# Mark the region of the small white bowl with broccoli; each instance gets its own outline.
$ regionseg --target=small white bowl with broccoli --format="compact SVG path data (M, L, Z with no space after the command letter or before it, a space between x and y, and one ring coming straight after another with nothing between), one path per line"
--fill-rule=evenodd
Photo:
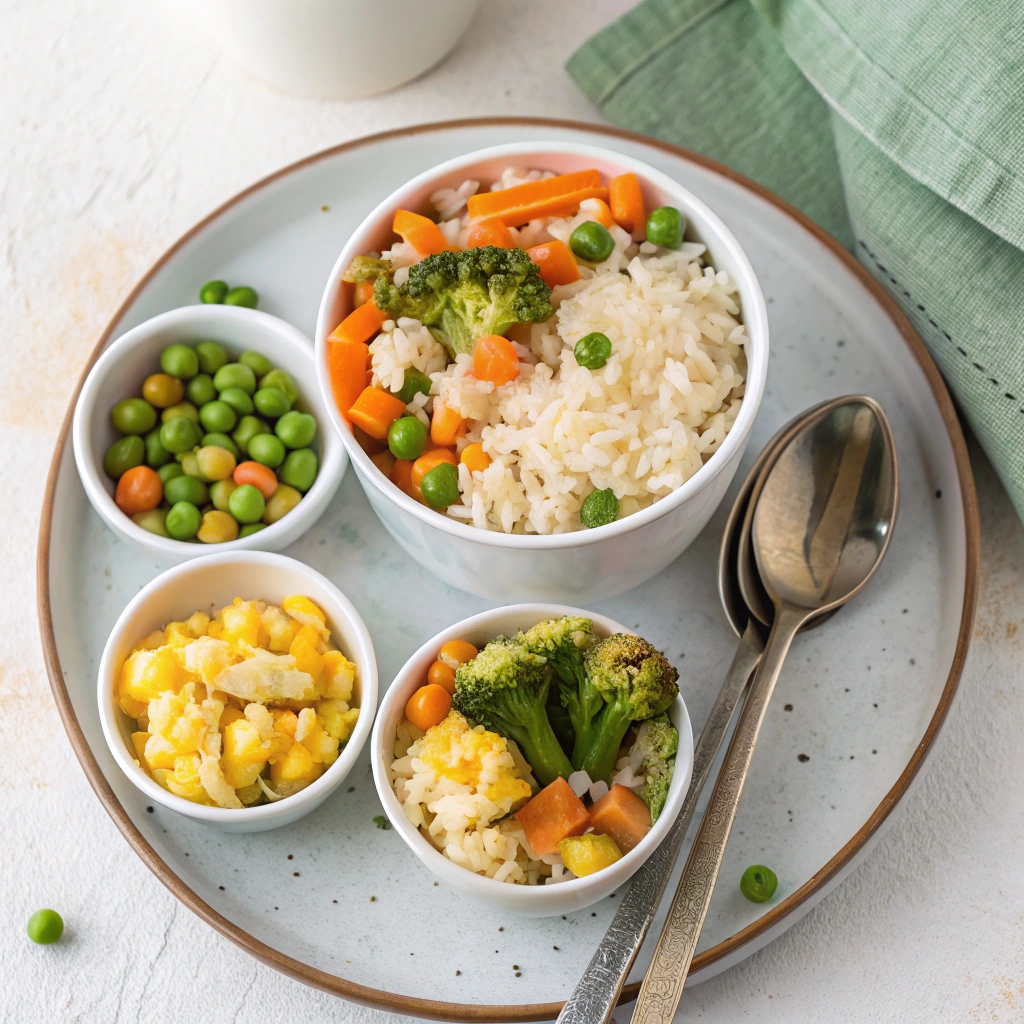
M371 763L378 795L393 826L419 860L439 878L480 902L526 916L551 916L581 910L613 893L634 874L665 836L680 811L692 773L693 743L689 715L678 691L677 672L661 652L621 624L597 614L558 604L520 604L488 611L457 623L424 644L404 665L382 699L371 740ZM450 710L425 731L410 724L419 693L446 677L438 662L452 668Z

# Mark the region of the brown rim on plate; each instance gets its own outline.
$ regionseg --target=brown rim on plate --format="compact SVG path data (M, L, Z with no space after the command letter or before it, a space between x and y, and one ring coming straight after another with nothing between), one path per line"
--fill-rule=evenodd
M562 1002L504 1005L454 1003L392 993L351 982L293 959L248 934L208 905L173 872L143 837L110 788L89 747L69 697L56 648L50 605L49 560L54 493L78 395L86 376L123 316L155 275L182 246L236 204L287 175L348 150L398 137L452 129L501 126L550 128L595 133L657 148L725 177L776 206L827 247L861 281L892 320L925 375L941 414L952 446L963 503L966 566L963 604L956 646L945 686L924 734L903 772L865 823L845 845L803 885L759 919L693 959L691 973L707 968L773 928L841 873L879 829L911 785L932 746L956 693L968 650L976 610L980 559L980 527L976 490L965 441L951 398L936 364L899 306L846 248L789 203L744 176L715 161L671 144L626 130L568 120L521 117L484 117L429 123L373 134L327 149L286 166L236 194L181 236L151 267L121 305L101 335L78 382L62 424L46 482L37 553L37 606L45 665L56 704L68 737L92 788L127 841L158 879L186 906L231 941L262 962L306 984L359 1003L386 1010L449 1021L539 1021L556 1017ZM640 983L624 987L622 1002L635 998Z

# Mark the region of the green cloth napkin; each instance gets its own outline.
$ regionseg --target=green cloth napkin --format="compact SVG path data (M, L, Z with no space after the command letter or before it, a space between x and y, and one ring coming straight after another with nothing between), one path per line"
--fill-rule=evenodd
M566 67L591 100L615 123L701 152L744 173L787 199L848 246L903 307L938 363L1022 517L1024 502L1024 4L1020 0L647 0L578 49Z

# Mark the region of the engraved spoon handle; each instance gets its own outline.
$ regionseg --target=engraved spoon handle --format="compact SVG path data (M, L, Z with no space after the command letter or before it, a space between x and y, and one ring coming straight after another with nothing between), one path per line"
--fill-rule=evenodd
M737 725L681 877L664 927L640 990L632 1018L632 1024L670 1024L674 1016L705 919L765 712L793 638L807 617L807 612L783 604L779 608L761 660L740 713Z
M706 782L742 692L760 660L764 646L760 633L751 620L742 636L722 687L694 750L694 762L690 785L680 813L664 840L635 875L617 910L604 938L578 984L557 1018L559 1024L606 1024L611 1016L631 967L656 913L690 823L700 794Z

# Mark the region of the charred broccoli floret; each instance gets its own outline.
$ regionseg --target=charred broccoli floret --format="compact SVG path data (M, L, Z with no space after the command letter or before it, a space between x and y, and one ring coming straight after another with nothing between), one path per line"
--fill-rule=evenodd
M544 657L530 652L521 644L509 638L499 638L489 643L472 661L459 666L456 673L456 690L452 706L474 724L479 724L517 742L542 787L560 776L567 778L574 769L559 743L547 718L546 707L552 672Z
M594 721L589 745L576 768L587 771L593 781L608 780L612 773L620 746L632 722L649 719L666 711L678 693L678 672L658 650L646 640L629 634L615 634L600 641L586 652L583 662L588 682L599 691L605 703L604 708Z
M652 824L656 821L665 804L674 768L679 739L678 733L666 712L642 723L638 729L637 738L630 753L631 764L638 764L638 769L644 773L646 779L643 797L650 810Z
M399 287L388 275L375 278L374 300L379 308L395 318L403 316L419 319L448 350L451 355L472 354L477 339L488 334L501 335L517 322L540 322L553 316L549 288L525 250L487 246L461 251L448 251L428 256L410 268L408 280Z
M571 741L567 744L569 730L565 729L563 718L549 708L549 715L561 741L572 750L572 761L575 766L590 745L590 737L593 720L604 707L604 700L600 692L588 682L584 666L584 653L598 641L592 630L592 620L583 617L563 616L562 618L543 621L518 636L517 640L533 653L545 657L553 670L557 698L571 725Z

